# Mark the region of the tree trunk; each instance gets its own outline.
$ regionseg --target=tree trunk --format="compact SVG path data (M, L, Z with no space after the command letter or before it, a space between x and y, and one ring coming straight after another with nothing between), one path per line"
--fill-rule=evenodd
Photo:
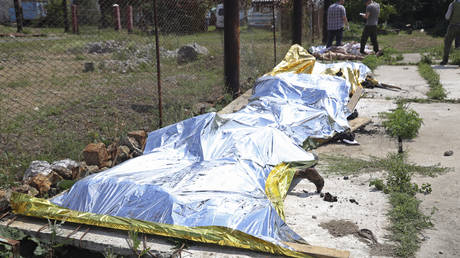
M398 136L398 153L403 153L403 149L402 138Z

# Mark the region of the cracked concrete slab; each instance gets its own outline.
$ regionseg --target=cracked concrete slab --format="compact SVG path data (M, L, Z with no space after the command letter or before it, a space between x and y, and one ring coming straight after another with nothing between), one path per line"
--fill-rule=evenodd
M437 65L433 65L432 68L439 74L440 78L440 82L445 90L447 95L447 99L460 99L460 70L459 66L455 65L443 65L445 66Z
M397 63L406 64L416 64L420 62L422 57L423 56L419 53L404 53L403 55L402 53L403 59L397 62Z
M427 98L426 94L429 90L429 85L420 75L416 66L395 66L383 65L385 66L380 66L374 71L375 79L382 83L388 84L400 87L403 89L401 90L392 90L376 88L372 89L366 89L366 96L374 98L386 99L405 98Z

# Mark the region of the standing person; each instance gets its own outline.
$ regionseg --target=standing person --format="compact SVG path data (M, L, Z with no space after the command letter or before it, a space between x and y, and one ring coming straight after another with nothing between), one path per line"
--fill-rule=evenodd
M379 49L377 38L377 30L378 18L380 11L380 5L372 0L364 0L366 7L366 13L359 13L363 18L367 20L364 30L363 29L360 45L360 53L365 54L364 50L368 37L370 37L373 47L374 52L378 55Z
M450 21L449 22L448 28L445 36L444 43L444 53L442 61L442 62L439 64L444 65L448 63L449 53L451 48L452 42L455 38L460 36L460 0L454 0L449 6L447 11L445 15L446 20ZM456 44L457 46L457 41Z
M328 8L327 15L327 26L328 32L327 43L326 47L331 47L335 37L336 41L336 46L340 46L342 43L343 30L345 24L349 28L348 20L347 20L345 7L343 5L346 0L338 0Z

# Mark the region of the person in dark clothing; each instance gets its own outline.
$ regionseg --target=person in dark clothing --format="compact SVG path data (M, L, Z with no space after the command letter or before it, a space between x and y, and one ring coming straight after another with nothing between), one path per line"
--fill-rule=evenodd
M328 8L327 15L327 26L328 32L327 39L327 43L326 47L331 47L335 37L336 41L336 46L340 46L342 42L343 30L345 25L349 27L348 21L346 15L346 11L343 5L345 1L343 0L338 0Z
M455 38L455 46L456 48L460 46L460 42L457 41L460 40L460 0L454 0L449 6L447 11L445 15L446 20L448 20L449 24L444 40L444 52L442 62L439 64L444 65L448 63L449 53L451 48L452 42Z
M373 49L376 54L379 52L379 48L377 40L377 30L378 18L380 11L380 5L372 0L364 0L366 7L366 13L359 14L366 20L366 24L361 36L360 53L365 54L364 49L365 51L365 46L368 38L370 37L373 47Z

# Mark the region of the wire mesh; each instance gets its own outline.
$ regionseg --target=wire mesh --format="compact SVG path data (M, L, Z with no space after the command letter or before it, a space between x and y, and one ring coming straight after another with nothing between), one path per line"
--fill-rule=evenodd
M15 19L14 0L0 0L0 26L0 161L3 168L26 166L33 159L55 160L65 158L80 159L81 150L90 142L99 141L109 144L128 132L141 129L152 131L159 127L156 53L153 10L155 1L158 13L159 46L161 70L163 125L167 125L204 113L218 110L231 101L232 95L225 92L224 71L224 36L222 2L212 0L34 0L22 1L24 24L22 31L18 34ZM292 42L292 1L240 1L240 92L250 89L256 79L272 69L284 56ZM315 32L311 18L306 16L305 34L306 44Z

